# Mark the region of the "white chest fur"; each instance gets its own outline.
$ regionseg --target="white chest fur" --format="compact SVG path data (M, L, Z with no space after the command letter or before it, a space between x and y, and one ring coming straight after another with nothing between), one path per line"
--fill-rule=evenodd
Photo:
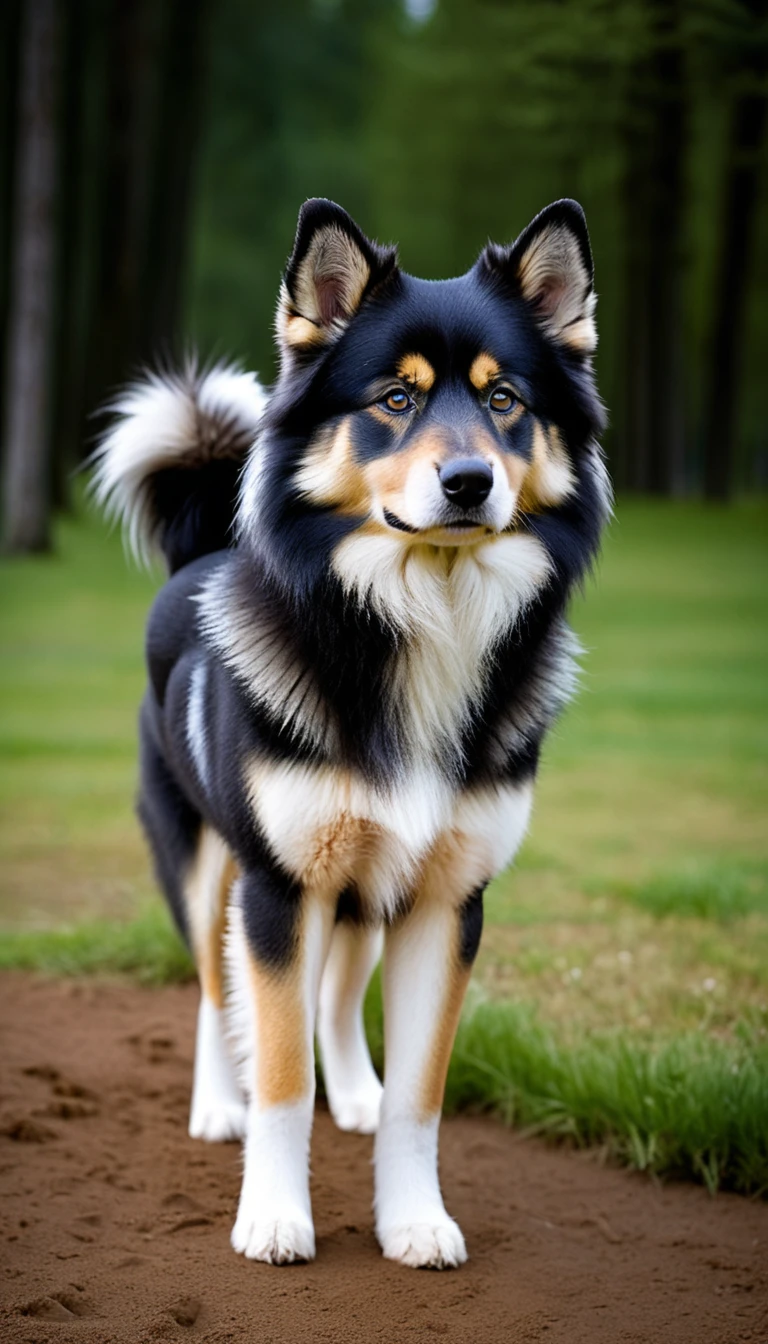
M550 575L550 559L536 538L523 534L504 535L465 549L418 545L404 547L401 539L389 535L352 533L335 551L333 565L349 596L362 603L369 602L382 618L401 632L403 645L393 664L392 702L400 707L406 736L416 761L441 749L445 742L455 742L482 687L489 659L502 635L510 629Z
M449 844L455 857L446 879L446 899L457 901L509 864L526 830L531 808L532 784L489 786L458 793L436 774L416 771L388 789L375 789L360 777L334 767L269 763L259 759L251 765L246 782L258 827L281 865L308 889L330 899L352 884L371 915L390 915L415 890L431 857Z

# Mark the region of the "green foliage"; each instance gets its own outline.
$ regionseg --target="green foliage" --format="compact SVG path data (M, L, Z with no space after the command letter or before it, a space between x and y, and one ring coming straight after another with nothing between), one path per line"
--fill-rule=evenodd
M768 1044L754 1041L723 1042L692 1034L647 1045L622 1032L595 1032L568 1044L526 1005L483 1003L466 1014L460 1028L449 1075L446 1103L449 1109L472 1107L496 1110L508 1123L584 1145L604 1145L611 1155L633 1167L660 1173L685 1174L703 1182L713 1191L722 1185L753 1194L768 1189Z
M685 0L674 8L677 27L660 39L656 6L632 0L513 0L441 0L423 22L410 19L401 0L343 0L335 5L296 0L266 10L239 0L223 0L212 28L210 87L202 154L188 317L204 350L230 350L248 359L268 377L275 366L269 325L300 202L309 195L332 196L348 208L371 235L400 244L404 269L433 279L466 271L488 237L508 242L547 201L574 195L586 208L593 241L599 299L599 383L612 414L606 443L617 458L625 431L626 339L645 298L629 247L629 224L647 186L647 168L633 162L628 140L649 130L659 78L653 61L668 44L682 49L685 78L675 91L683 101L684 176L667 205L683 218L685 313L681 377L686 385L688 476L700 450L702 385L705 381L726 170L728 125L746 54L762 39L745 5L732 0ZM768 202L763 199L758 215L741 362L739 480L758 475L766 405L760 358L768 328ZM663 240L647 239L650 254ZM652 314L658 328L665 314Z
M88 920L69 928L53 930L20 930L5 932L0 939L0 970L19 969L71 976L90 974L127 974L146 984L159 984L190 979L194 976L193 964L163 906L158 902L150 906L135 919L125 923L102 920Z
M614 893L631 901L659 917L688 917L729 922L754 912L768 915L768 863L751 862L706 864L699 862L675 872L657 874L643 881L618 885Z
M685 1176L704 1183L713 1194L720 1187L755 1194L768 1191L768 1042L746 1036L727 1043L690 1033L643 1043L625 1031L603 1030L581 1033L576 1041L546 1022L531 1004L490 1002L480 994L470 999L460 1025L447 1080L445 1111L491 1111L510 1125L582 1147L601 1146L612 1159L642 1171ZM366 1004L366 1025L377 1067L383 1064L383 1013L379 978L373 981Z

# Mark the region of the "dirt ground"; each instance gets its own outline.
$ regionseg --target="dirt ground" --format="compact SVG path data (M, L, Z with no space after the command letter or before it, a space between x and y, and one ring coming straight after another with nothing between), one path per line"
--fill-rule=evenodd
M123 1344L315 1341L461 1341L564 1344L707 1344L768 1343L768 1206L727 1195L711 1199L702 1189L672 1184L663 1188L640 1176L605 1168L591 1155L566 1152L514 1136L491 1120L468 1118L446 1121L442 1131L442 1173L447 1205L463 1226L471 1256L468 1266L442 1274L404 1269L381 1259L371 1227L371 1139L336 1132L325 1112L318 1113L313 1144L313 1197L319 1252L314 1264L277 1268L245 1262L227 1244L238 1191L240 1157L237 1145L206 1145L186 1137L196 993L191 986L148 991L122 983L50 981L10 973L0 979L2 1038L0 1097L0 1341L36 1343Z

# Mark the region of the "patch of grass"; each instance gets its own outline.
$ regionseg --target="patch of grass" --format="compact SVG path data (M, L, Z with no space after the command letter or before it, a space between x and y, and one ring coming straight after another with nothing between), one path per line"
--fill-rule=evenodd
M711 1191L724 1186L749 1194L768 1191L768 1042L746 1038L726 1043L692 1032L649 1044L618 1030L583 1033L578 1043L567 1043L527 1004L480 1002L463 1017L449 1073L446 1107L494 1110L510 1123L581 1145L603 1145L609 1155L640 1170L689 1176L704 1182Z
M17 930L4 933L0 941L0 970L21 969L59 975L76 976L96 973L129 975L145 984L159 984L187 980L194 977L194 966L164 907L158 903L147 907L138 917L125 923L103 920L87 920L69 928L50 930Z
M617 886L615 893L659 917L698 918L728 923L752 913L768 914L768 864L755 861L708 864L694 863L678 871L659 873L637 883L622 883Z
M458 1031L447 1080L445 1108L448 1113L466 1109L495 1113L508 1124L581 1147L600 1146L611 1159L643 1171L687 1177L704 1183L711 1193L726 1187L749 1195L768 1192L768 1039L743 1031L735 1040L721 1041L694 1031L648 1042L619 1029L597 1029L568 1034L544 1020L532 1003L492 1002L481 991L471 995ZM366 1024L377 1066L383 1062L383 1016L380 985L375 979L366 1002Z

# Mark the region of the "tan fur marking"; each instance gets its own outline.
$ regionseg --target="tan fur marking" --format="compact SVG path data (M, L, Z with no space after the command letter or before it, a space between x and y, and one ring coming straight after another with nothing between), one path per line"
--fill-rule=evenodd
M306 1043L306 1009L302 979L302 958L300 953L287 971L274 972L263 967L249 956L249 969L256 1008L256 1095L260 1105L265 1107L298 1101L308 1093L311 1084L310 1065Z
M399 516L402 510L401 499L409 473L419 461L425 461L435 466L445 458L452 446L447 437L435 431L428 431L413 439L407 449L375 460L366 467L366 475L371 493L375 493L381 502Z
M469 375L470 381L477 390L481 391L485 389L491 381L499 377L501 370L499 364L493 356L486 352L481 352L474 360L470 368Z
M448 1068L465 995L470 976L470 970L461 966L458 957L458 918L457 914L457 945L456 964L450 968L443 1006L437 1025L423 1079L419 1101L420 1119L427 1120L439 1112L442 1107Z
M497 455L496 459L506 475L511 491L517 496L523 487L529 465L526 460L514 452ZM517 513L519 503L515 509Z
M217 833L207 826L202 826L196 854L184 883L186 911L197 969L203 994L219 1009L223 1006L222 960L222 946L228 896L237 873L237 867L225 843Z
M561 503L572 493L575 487L575 480L568 456L557 429L551 426L548 435L538 420L534 427L531 462L528 467L518 503L519 511L523 513L536 513Z
M299 349L323 344L327 339L328 333L315 323L297 312L283 280L280 289L275 320L276 333L281 344L290 349Z
M334 505L344 515L366 514L370 506L369 494L363 471L355 461L349 423L346 419L338 428L321 430L314 438L306 454L304 462L296 476L296 481L300 489L315 502Z
M398 429L399 423L398 419L377 405L372 405L366 408L368 414L370 415L381 424L385 425L388 429L394 432Z
M452 831L449 836L444 835L423 866L417 900L452 905L455 922L455 950L453 960L447 968L443 1002L431 1044L421 1085L419 1103L421 1118L426 1120L441 1110L448 1067L464 998L472 969L464 965L460 957L461 921L460 911L467 894L485 883L493 871L493 862L486 845L461 831Z
M300 348L324 343L326 339L326 332L311 321L301 316L293 316L287 315L283 324L283 335L285 343L292 348Z
M420 354L412 353L402 357L397 366L397 375L404 381L415 386L417 390L426 393L430 391L434 384L436 376L434 369L427 359Z
M356 871L374 851L383 829L368 819L355 816L348 809L353 790L352 773L338 768L326 767L326 774L331 778L335 794L341 802L332 823L319 825L314 828L304 825L300 842L292 844L290 855L278 854L282 861L289 864L292 871L304 888L334 902L340 891L352 880ZM246 773L249 797L258 824L264 829L263 801L271 786L270 769L257 761Z
M378 494L380 499L397 495L403 489L409 472L419 458L432 458L439 460L437 455L441 450L436 439L426 435L420 440L416 440L407 450L374 460L366 467L366 475L370 484Z
M470 435L470 444L474 454L488 462L498 456L497 446L495 440L485 428L475 428Z

